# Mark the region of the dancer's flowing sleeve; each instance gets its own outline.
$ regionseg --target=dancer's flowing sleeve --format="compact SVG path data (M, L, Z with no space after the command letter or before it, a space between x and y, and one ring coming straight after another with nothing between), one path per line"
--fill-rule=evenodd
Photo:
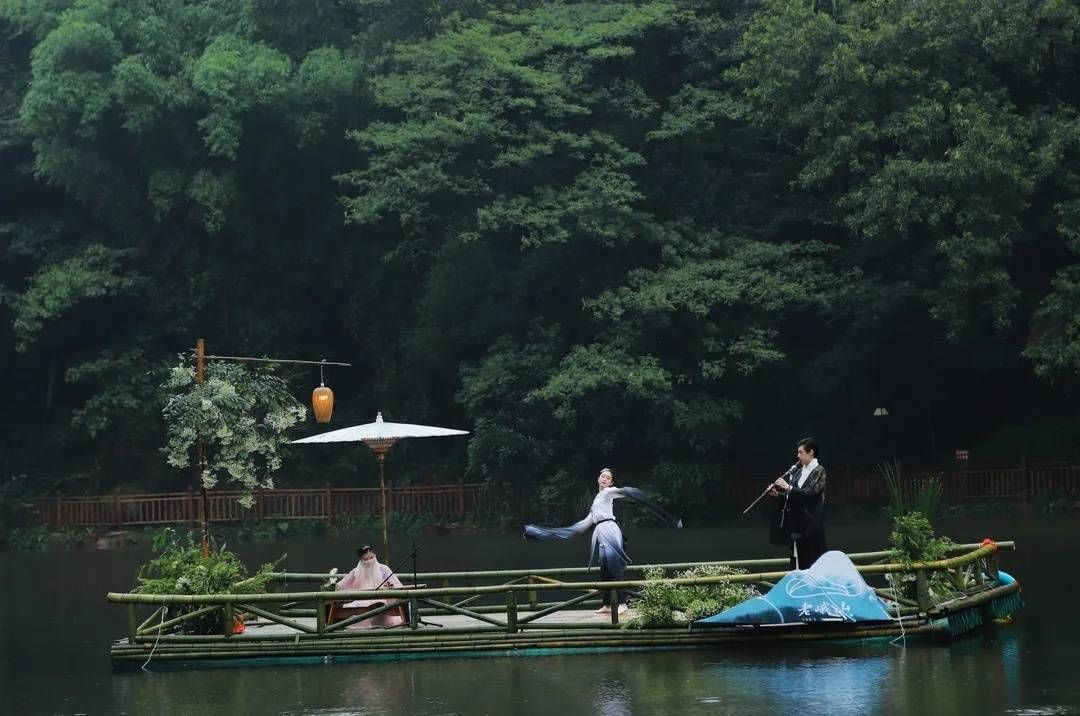
M545 527L529 524L525 526L523 535L526 539L539 540L569 539L574 536L587 532L593 525L593 521L591 515L568 527Z
M620 487L615 489L615 498L629 498L640 504L662 520L672 527L678 528L682 528L682 520L672 515L648 498L642 490L632 487Z

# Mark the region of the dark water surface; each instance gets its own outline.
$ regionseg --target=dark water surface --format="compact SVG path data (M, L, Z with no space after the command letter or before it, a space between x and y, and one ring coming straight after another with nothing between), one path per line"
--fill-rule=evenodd
M913 642L904 647L877 641L848 645L807 645L686 651L433 660L155 672L112 672L107 654L109 641L126 633L126 608L105 603L104 592L129 589L135 568L149 556L144 549L0 554L0 634L0 714L536 714L545 716L651 714L985 714L1080 714L1080 629L1075 613L1080 591L1080 526L1075 519L943 521L940 529L959 542L978 542L985 536L1017 540L1018 551L1003 553L1002 566L1020 580L1027 605L1011 625L997 626L944 645ZM420 570L574 566L586 559L586 542L527 544L512 535L421 537ZM628 550L638 563L773 556L760 529L661 530L630 528ZM352 543L304 543L241 545L237 550L251 564L289 552L285 567L296 572L352 567ZM850 552L881 548L888 534L886 525L831 525L830 546ZM410 538L395 541L403 555Z

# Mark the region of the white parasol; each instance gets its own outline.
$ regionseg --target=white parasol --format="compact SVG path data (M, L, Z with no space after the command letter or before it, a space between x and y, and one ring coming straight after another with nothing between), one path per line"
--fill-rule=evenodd
M293 441L293 444L347 442L363 442L374 452L379 464L381 496L381 512L383 532L383 560L389 560L385 478L384 473L385 457L397 440L408 438L437 437L469 434L468 431L421 425L384 422L381 412L378 412L375 422L336 430Z

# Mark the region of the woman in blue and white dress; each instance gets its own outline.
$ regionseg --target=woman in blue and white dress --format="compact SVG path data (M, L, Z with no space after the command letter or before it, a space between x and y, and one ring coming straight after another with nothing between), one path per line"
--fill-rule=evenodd
M649 500L640 489L632 487L614 487L614 471L604 467L597 478L598 492L592 503L589 514L583 519L571 526L551 528L529 524L525 526L524 535L526 539L542 540L565 539L593 530L590 549L589 568L593 565L594 559L599 563L601 581L623 581L625 566L631 562L624 549L622 532L613 514L614 499L629 498L641 504L675 527L681 527L682 523ZM610 613L610 591L603 590L603 605L597 613ZM626 594L621 589L618 593L618 612L626 612Z

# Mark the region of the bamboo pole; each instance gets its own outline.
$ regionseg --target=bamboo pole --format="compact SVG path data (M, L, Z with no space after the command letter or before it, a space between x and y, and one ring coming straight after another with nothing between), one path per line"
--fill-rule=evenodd
M206 448L204 441L200 438L196 445L196 457L195 466L197 481L200 488L201 498L201 517L200 517L202 537L201 546L203 559L208 558L210 546L208 506L208 498L203 476L205 470ZM196 366L195 381L197 385L202 385L205 380L205 339L199 338L196 343Z
M572 606L591 598L595 598L600 592L600 590L593 590L585 594L557 604L529 615L527 617L518 619L518 624L521 625L537 620L549 614L564 610L568 606Z
M424 603L453 613L469 617L499 627L506 627L506 623L497 620L486 616L482 613L472 610L467 610L452 604L445 603L430 599L423 599ZM503 612L505 607L498 607L497 612ZM508 591L508 595L512 595L515 593Z
M301 623L281 616L269 611L245 603L240 605L243 610L264 618L272 622L284 625L303 632L310 633L315 633L315 630ZM236 595L239 596L255 596L253 595Z
M465 602L472 602L490 595L478 595L462 602L448 603L443 606L420 607L420 617L435 616L458 613L450 610L449 607L459 607ZM277 610L278 614L286 617L315 619L317 615L316 608L283 608ZM466 615L477 614L503 613L505 608L504 604L490 604L471 607ZM519 604L518 613L536 611L565 603L552 601L553 602L538 602L534 605L530 604ZM594 608L602 603L598 597L577 603L584 608ZM889 599L893 598L886 589L879 589L878 592ZM435 605L443 603L425 598L424 603ZM386 609L390 610L398 605L394 605Z
M254 643L241 647L235 643L244 640L254 642L256 638L243 635L226 641L220 634L212 644L208 636L198 643L180 641L181 637L161 637L158 648L163 650L186 651L199 648L228 650L234 648L275 648L279 645L317 649L346 648L356 650L365 650L378 648L391 650L408 646L429 648L444 644L463 643L489 643L504 644L510 641L532 641L544 643L563 638L590 638L626 642L640 637L672 641L681 639L696 640L715 640L764 641L770 635L769 631L749 630L733 627L719 627L701 631L688 632L685 626L637 630L605 629L584 629L579 625L568 624L559 629L515 634L508 633L504 630L488 630L484 633L452 634L439 630L423 633L421 638L411 632L396 632L399 636L391 639L385 638L359 637L316 638L312 635L305 639L277 638L271 641L263 640L261 647ZM858 638L884 629L893 633L900 632L899 624L894 622L888 625L861 626L840 632L839 636ZM820 638L836 638L839 634L835 628L817 628L807 625L810 635ZM138 646L126 646L121 642L114 645L114 651L145 650L156 642L146 637ZM905 630L929 624L928 620L907 618ZM1002 595L996 594L985 597L983 601Z
M427 644L372 647L358 649L350 645L330 646L319 644L290 645L286 643L259 648L248 645L232 644L215 647L205 646L201 649L172 650L158 647L162 660L239 658L252 656L270 658L307 655L317 658L327 655L390 657L406 654L429 654L499 650L500 654L515 650L537 648L551 649L570 648L589 649L706 647L755 641L771 642L816 641L838 638L835 631L823 629L812 632L765 632L754 630L755 638L747 638L747 630L736 630L725 633L674 634L655 634L620 630L607 637L592 635L560 635L539 640L524 634L505 635L508 639L491 639L472 643L454 642ZM846 637L859 639L896 636L901 632L898 626L854 630ZM113 649L113 658L120 660L145 658L146 650ZM940 633L939 629L928 624L906 627L907 635L916 636Z
M922 569L915 571L916 579L916 600L919 610L925 612L931 607L927 571Z
M486 595L477 595L454 603L455 606L459 607L463 607L481 599ZM505 583L508 584L522 583L522 579L518 578ZM443 580L443 584L444 588L448 588L449 586L448 580Z
M996 553L991 553L986 556L986 572L991 578L996 580L998 577L998 559Z
M449 572L420 572L416 575L418 580L429 581L443 579L498 579L518 577L562 575L567 576L596 573L596 568L576 567L562 567L562 568ZM789 565L789 558L769 559L739 560L631 565L626 566L626 572L640 572L652 568L661 568L666 571L681 570L705 566L724 566L745 569ZM282 581L325 581L332 576L328 573L309 573L281 572L272 575L272 579ZM891 550L848 554L853 563L867 562L867 566L874 560L889 559L892 555ZM949 547L946 554L965 554L983 546L977 542ZM1015 549L1015 541L996 542L998 549Z
M1014 582L1007 585L1003 585L983 591L977 594L934 607L927 613L932 616L954 613L975 607L1021 590L1018 583Z
M646 630L609 629L605 631L591 631L567 629L549 633L535 632L508 633L504 630L487 634L479 639L441 635L429 640L407 640L362 644L363 640L325 640L296 642L292 639L261 643L249 641L243 644L239 638L214 643L184 644L162 640L157 647L160 653L212 650L225 652L239 650L272 650L287 646L290 651L310 650L315 651L348 650L354 653L365 651L380 650L393 652L411 648L433 651L443 646L470 644L487 644L502 647L508 644L529 645L546 645L556 640L590 640L626 644L639 640L660 641L672 643L685 642L709 643L727 641L766 641L769 634L758 631L750 639L748 631L730 629L688 633L685 629ZM886 628L891 633L899 633L899 626L891 625L887 627L867 627L846 632L844 636L859 638ZM113 653L145 652L153 643L148 641L134 647L118 646ZM811 633L820 638L837 638L836 630L818 629Z
M430 597L454 595L495 594L508 589L516 591L545 590L620 589L639 588L648 584L647 579L597 582L560 582L540 584L512 584L466 587L402 589L374 591L303 592L270 594L166 595L123 593L107 593L107 600L114 603L179 604L223 604L242 600L246 603L257 602L306 601L322 598L343 600L387 598ZM960 557L925 563L914 563L909 566L898 564L879 564L858 566L857 570L863 574L877 574L911 572L946 569L983 558L997 550L996 545L987 545ZM787 570L776 572L735 574L709 577L673 578L665 581L678 585L700 585L726 582L735 583L755 583L767 580L778 580L787 574Z
M390 611L396 611L402 606L400 601L387 600L389 601L380 607L368 610L360 614L356 614L335 622L325 627L325 631L329 632L343 630L353 624L370 619L374 617Z
M539 611L553 606L565 604L565 602L541 602L537 601L535 605L527 603L519 604L518 609L519 613L525 612L526 613ZM471 611L481 614L492 613L500 613L504 610L504 606L500 604L495 604L491 605L482 605L471 608ZM603 603L598 597L580 602L576 603L583 608L594 608ZM442 610L436 609L425 609L421 608L421 616L434 616L440 614ZM432 600L425 600L429 602Z
M217 611L221 609L221 605L210 605L168 620L156 625L152 625L138 630L138 636L142 636L161 632L172 627L193 619L197 617Z
M136 630L136 635L148 626L160 612L167 608L164 606L162 606L157 609L151 612L150 616L139 625Z
M517 624L517 606L516 591L508 590L506 594L506 628L507 632L513 634L518 631Z

